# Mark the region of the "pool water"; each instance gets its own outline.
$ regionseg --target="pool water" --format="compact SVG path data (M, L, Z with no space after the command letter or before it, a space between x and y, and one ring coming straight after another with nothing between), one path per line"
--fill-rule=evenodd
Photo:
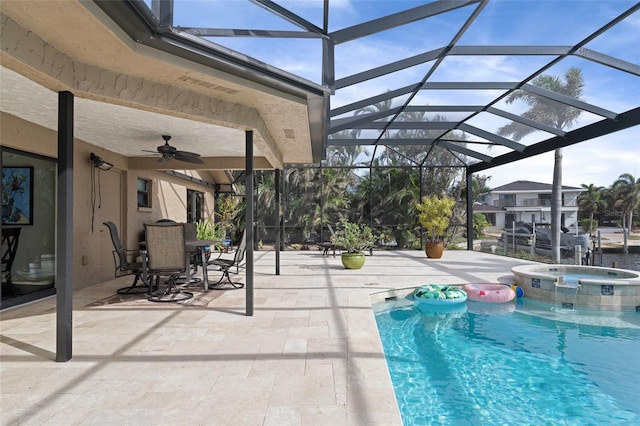
M517 425L640 424L640 312L575 311L567 313L553 312L551 305L525 299L502 305L470 302L457 309L441 312L428 311L405 299L374 304L375 315L404 425L485 425L494 424Z

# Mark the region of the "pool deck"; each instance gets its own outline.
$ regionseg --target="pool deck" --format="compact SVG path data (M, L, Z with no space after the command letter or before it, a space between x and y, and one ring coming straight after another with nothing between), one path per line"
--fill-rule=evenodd
M56 334L55 298L0 313L0 425L118 425L122 424L185 425L402 425L371 306L372 293L429 283L514 282L510 267L530 262L479 252L445 251L442 260L427 259L422 251L373 251L362 270L344 270L338 258L322 256L320 251L281 251L281 275L275 276L275 252L255 251L254 316L245 316L245 289L213 291L199 295L195 305L161 304L139 300L114 301L115 290L132 282L129 276L74 291L73 359L65 363L55 362ZM244 281L243 270L236 280Z

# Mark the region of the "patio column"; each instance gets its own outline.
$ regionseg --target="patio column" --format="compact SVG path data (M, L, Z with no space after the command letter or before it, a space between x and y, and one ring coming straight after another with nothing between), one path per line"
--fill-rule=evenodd
M419 170L419 180L420 184L419 187L419 202L422 202L423 194L423 169L422 165L420 165ZM421 226L420 228L420 247L424 247L425 245L424 236L424 232Z
M466 197L467 225L466 223L467 231L467 250L473 250L473 197L472 178L472 174L469 169L465 167L466 183Z
M246 205L245 214L246 240L246 283L245 287L246 295L246 316L253 316L254 299L253 295L254 253L254 196L253 198L254 184L253 153L253 131L246 131L245 136L246 153L245 178L245 201Z
M66 362L72 358L72 320L73 284L72 280L73 272L72 266L73 224L73 189L74 119L74 96L70 91L59 92L58 123L58 180L57 184L58 198L58 208L56 224L56 253L57 257L55 282L56 286L56 362Z
M274 179L275 197L275 220L276 218L275 227L275 248L276 264L275 271L276 275L280 275L280 234L281 230L280 223L280 194L281 188L280 186L281 174L279 169L275 169Z

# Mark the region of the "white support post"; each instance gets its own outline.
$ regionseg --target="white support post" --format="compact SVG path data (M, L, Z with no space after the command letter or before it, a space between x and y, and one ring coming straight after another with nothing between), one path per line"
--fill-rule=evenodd
M534 221L533 223L533 227L531 239L530 253L531 255L535 255L536 237L536 225Z
M628 250L628 239L629 229L625 228L623 228L623 250L626 255L629 251Z

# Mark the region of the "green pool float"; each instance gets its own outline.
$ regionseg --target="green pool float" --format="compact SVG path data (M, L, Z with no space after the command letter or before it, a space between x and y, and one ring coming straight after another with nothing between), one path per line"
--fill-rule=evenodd
M456 286L432 284L426 284L415 288L411 294L412 299L419 303L433 305L448 305L465 303L467 299L467 294L461 289Z

